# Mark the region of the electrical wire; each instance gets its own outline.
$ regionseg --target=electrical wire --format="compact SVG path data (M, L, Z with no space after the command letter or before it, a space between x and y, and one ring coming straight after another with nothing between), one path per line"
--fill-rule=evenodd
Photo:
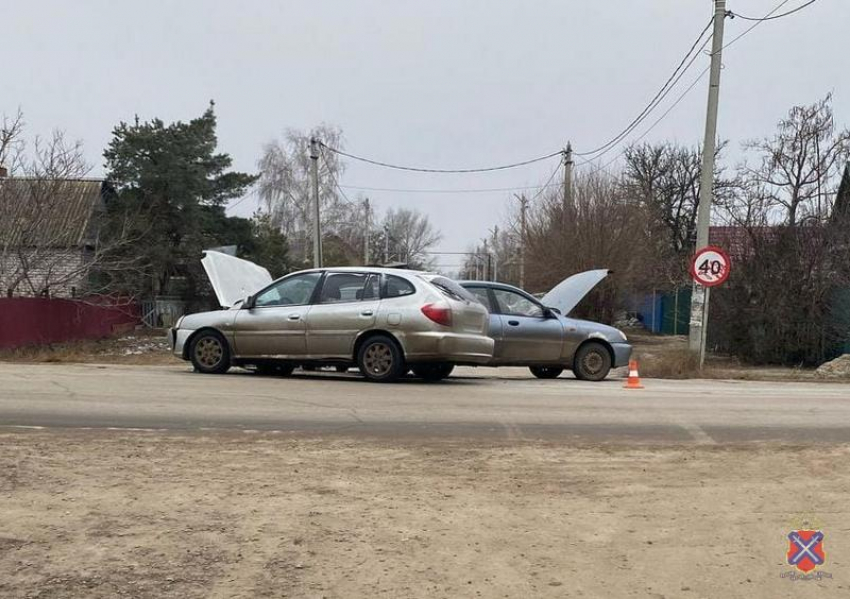
M238 206L243 202L250 197L254 196L254 194L252 193L248 193L241 198L235 202L226 206L227 209L232 209Z
M361 207L358 204L350 200L340 185L336 176L335 172L331 169L326 156L325 156L323 148L324 144L319 144L319 147L322 158L328 171L328 175L336 188L340 193L344 202L353 207L357 208Z
M623 139L637 127L657 106L670 92L679 80L691 66L709 40L702 41L713 24L713 16L697 38L671 75L640 114L623 130L603 145L585 152L574 152L579 156L588 156L606 151Z
M475 168L451 169L443 169L405 166L397 165L356 155L328 146L320 141L319 145L334 153L351 159L381 167L397 170L430 173L478 173L505 170L519 167L543 161L563 154L563 150L559 150L543 156L508 164L489 167Z
M530 204L540 197L545 190L550 187L555 176L560 172L563 163L559 163L555 169L546 181L543 186L541 186L537 193L530 198L527 202Z
M490 193L520 191L536 190L545 187L540 185L528 186L493 188L469 188L447 189L427 189L393 188L367 187L344 185L340 187L351 190L381 192L404 193L420 193L443 194L478 193Z
M789 16L797 12L802 10L818 0L810 0L797 8L796 8L781 14L772 16L768 15L760 18L756 17L750 17L729 11L730 15L736 18L740 18L744 20L761 22L778 19Z
M655 121L639 136L631 142L636 143L642 140L680 104L683 99L687 96L709 71L711 67L706 67L666 110L659 118ZM595 174L603 170L605 170L620 158L624 154L625 150L624 148L613 158L606 163L593 170L590 174ZM588 164L593 164L592 160L584 160Z
M636 143L644 138L662 121L666 118L669 114L702 79L710 69L710 67L705 67L696 78L679 96L656 121L639 136L634 139L632 143ZM762 22L773 19L770 16L791 0L783 0L762 18L758 19L756 23L734 38L724 45L721 49L725 49L749 33ZM623 149L614 158L591 172L591 175L606 169L620 158L624 151ZM791 14L811 4L816 0L811 1L783 15ZM586 162L591 163L601 157L603 153Z
M725 44L722 48L724 50L748 34L762 23L770 19L773 14L789 2L791 0L783 0L763 17L754 23L740 34Z

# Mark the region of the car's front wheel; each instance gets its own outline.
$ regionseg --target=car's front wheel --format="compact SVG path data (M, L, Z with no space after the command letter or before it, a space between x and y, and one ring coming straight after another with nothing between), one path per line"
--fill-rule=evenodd
M207 374L224 374L230 367L230 351L227 342L219 332L210 330L200 332L193 338L189 352L190 360L197 371Z
M429 382L435 382L448 378L454 369L454 365L445 363L437 363L435 364L421 364L413 367L412 371L415 376Z
M606 378L611 368L611 354L605 346L597 342L590 342L581 346L577 352L574 361L574 374L579 380L600 381Z
M536 377L540 379L553 379L559 377L563 372L565 368L549 366L532 366L530 369L531 373Z
M378 335L366 340L359 349L357 357L357 363L361 372L367 379L377 382L391 382L400 378L406 371L403 354L395 341L388 336Z

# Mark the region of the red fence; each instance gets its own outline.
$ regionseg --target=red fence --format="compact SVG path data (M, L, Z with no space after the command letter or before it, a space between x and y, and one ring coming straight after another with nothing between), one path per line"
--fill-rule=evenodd
M0 298L0 348L13 348L30 345L40 345L82 339L94 339L107 337L117 332L129 329L141 322L138 305L117 302L99 297L95 302L60 299L34 298Z

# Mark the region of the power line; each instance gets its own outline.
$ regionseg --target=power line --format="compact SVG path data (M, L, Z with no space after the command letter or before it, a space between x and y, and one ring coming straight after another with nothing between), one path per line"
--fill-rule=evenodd
M398 170L431 173L476 173L497 171L515 168L543 161L562 154L562 149L543 156L508 164L489 167L475 168L451 169L443 169L405 166L397 165L352 154L326 145L320 142L321 146L336 154L355 160L381 167Z
M802 10L818 0L810 0L797 8L796 8L781 14L770 16L770 12L767 16L761 18L745 16L729 11L730 15L736 18L740 18L744 20L760 22L783 18Z
M666 110L658 119L639 136L632 141L632 143L638 142L644 138L678 106L688 93L692 91L710 69L710 67L706 67ZM592 175L606 169L621 157L625 150L623 149L613 158L606 163L591 172ZM592 164L592 160L587 160L586 164Z
M322 158L326 165L329 177L342 196L344 202L353 207L357 208L359 205L349 199L340 185L334 171L330 167L327 158L324 153L324 145L319 141L319 147Z
M763 22L770 20L772 15L791 0L783 0L763 17L754 23L743 32L724 45L722 49L724 50L748 34Z
M369 187L342 185L341 187L351 190L379 192L408 193L421 193L444 194L467 193L487 193L536 190L546 186L540 185L513 187L491 188L469 188L447 189L429 189L391 188ZM560 185L554 183L549 186L555 186Z
M637 117L623 130L606 143L592 150L584 152L575 152L580 156L587 156L605 151L615 145L635 129L669 93L699 55L699 51L695 51L702 41L701 49L706 45L703 39L713 24L712 18L699 35L673 72L649 103Z
M546 181L543 186L541 186L537 193L528 200L529 204L541 196L544 191L549 187L552 181L559 172L563 165L560 161L555 169Z
M662 121L666 118L669 114L693 89L702 79L710 69L710 67L705 67L696 78L679 96L656 121L639 136L633 140L633 143L637 142L644 138ZM791 0L783 0L762 18L758 19L756 23L734 38L724 45L723 49L727 48L750 32L763 21L772 19L771 15ZM604 170L619 159L624 150L621 150L613 159L591 172L593 174ZM811 4L816 0L811 1L795 10L785 14L790 14ZM585 162L589 164L601 157L604 153Z

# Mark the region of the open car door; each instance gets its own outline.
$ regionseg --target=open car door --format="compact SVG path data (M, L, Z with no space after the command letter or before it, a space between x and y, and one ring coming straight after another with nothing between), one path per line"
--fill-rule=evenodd
M231 256L217 251L207 250L204 257L201 261L211 283L220 305L225 308L231 307L248 296L260 290L272 282L272 278L268 270L252 262Z
M567 316L575 307L592 289L613 271L606 269L598 269L575 274L569 277L557 285L540 300L544 305L558 309L563 316Z

